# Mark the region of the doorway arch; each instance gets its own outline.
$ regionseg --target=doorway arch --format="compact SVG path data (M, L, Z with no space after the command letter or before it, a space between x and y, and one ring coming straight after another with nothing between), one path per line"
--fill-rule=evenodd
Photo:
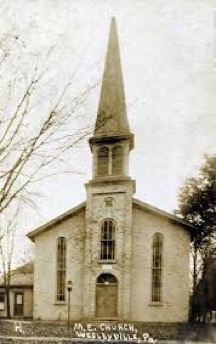
M96 317L107 318L113 318L117 317L118 299L118 282L115 276L109 273L104 273L100 275L99 275L97 279L96 286Z

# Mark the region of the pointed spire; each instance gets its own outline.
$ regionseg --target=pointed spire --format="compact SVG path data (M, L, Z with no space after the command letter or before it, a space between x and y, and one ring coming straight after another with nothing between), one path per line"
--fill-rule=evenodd
M115 18L112 18L108 44L107 54L103 76L100 100L98 110L94 136L100 137L103 136L130 135L130 130L127 118L124 88L122 74L118 39Z

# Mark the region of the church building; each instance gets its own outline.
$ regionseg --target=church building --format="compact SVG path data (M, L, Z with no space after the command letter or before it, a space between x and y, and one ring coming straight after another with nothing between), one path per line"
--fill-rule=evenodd
M118 41L115 19L112 19L97 116L94 132L89 141L92 157L92 178L86 185L86 201L28 234L29 238L35 243L34 282L34 319L49 320L66 320L69 308L71 320L104 320L158 322L184 322L188 321L189 297L189 256L190 234L193 228L189 223L155 207L134 198L136 185L129 175L129 160L130 152L134 147L134 136L130 130L127 115ZM72 289L68 293L68 281Z

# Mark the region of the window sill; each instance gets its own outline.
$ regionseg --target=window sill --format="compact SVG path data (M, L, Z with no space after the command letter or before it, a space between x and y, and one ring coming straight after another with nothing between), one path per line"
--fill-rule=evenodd
M117 263L116 260L100 260L99 258L98 263L101 264L105 264L103 265L112 264L116 264Z
M63 305L66 305L67 304L66 301L56 301L55 300L54 305L61 305L59 306Z
M163 306L164 305L163 302L159 301L154 301L153 303L153 301L149 303L149 306L157 306L155 307L159 306Z

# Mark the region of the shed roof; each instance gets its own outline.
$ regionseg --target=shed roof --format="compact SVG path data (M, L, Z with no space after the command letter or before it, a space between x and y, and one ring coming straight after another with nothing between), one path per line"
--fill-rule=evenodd
M34 263L32 262L30 262L18 267L15 269L11 271L11 278L10 287L27 286L33 286L33 279L34 267ZM0 278L0 287L4 287L3 275Z

